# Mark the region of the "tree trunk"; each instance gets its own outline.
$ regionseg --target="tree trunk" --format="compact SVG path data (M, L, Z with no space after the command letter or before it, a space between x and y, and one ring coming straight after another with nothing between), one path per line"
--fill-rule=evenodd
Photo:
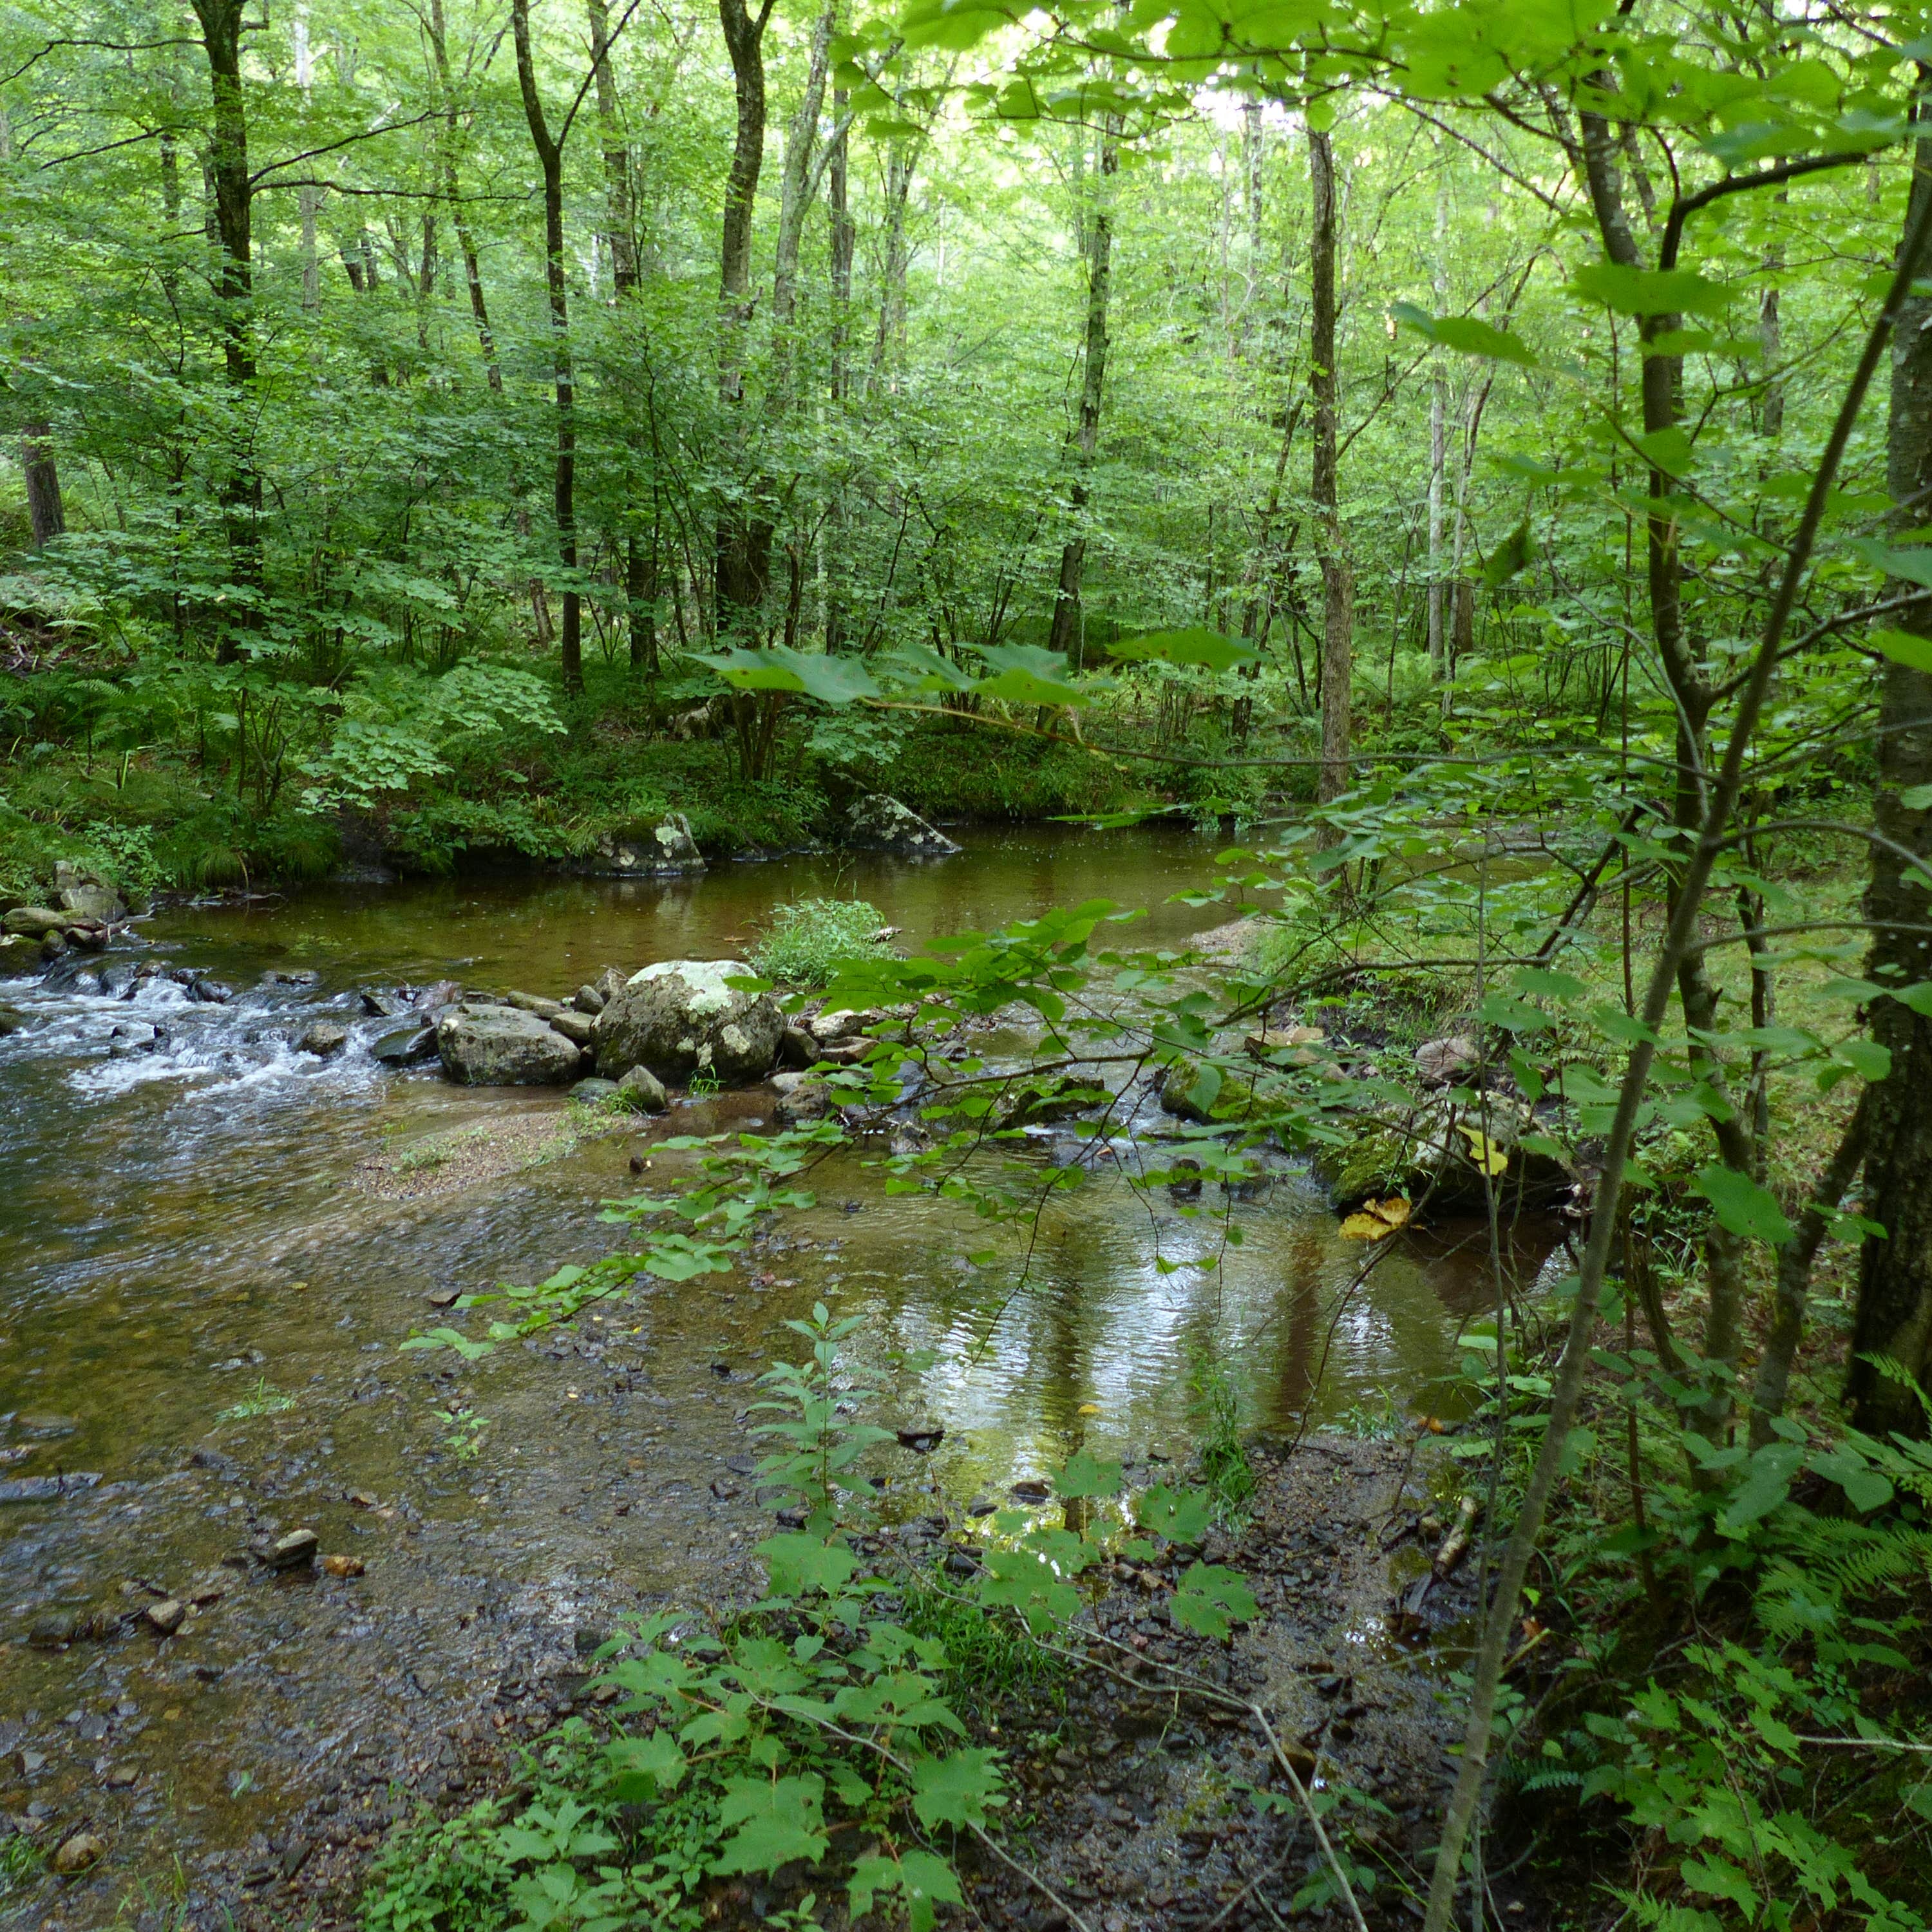
M529 0L512 0L512 19L519 84L527 122L542 172L545 227L546 278L552 335L556 426L554 502L560 562L566 575L560 643L562 686L567 696L582 692L581 598L574 580L578 562L574 500L575 439L574 374L568 336L563 229L561 142L551 135L537 86L530 31Z
M832 96L833 138L829 161L827 194L830 220L829 253L832 311L830 332L830 396L835 411L841 410L849 394L853 269L856 249L856 225L849 212L848 90L835 86ZM826 510L825 542L827 559L824 599L824 648L829 655L843 649L847 634L848 568L846 509L843 483L835 477Z
M887 152L884 224L884 254L879 318L873 348L868 387L875 387L902 359L904 345L908 259L906 226L910 188L916 167L916 151L909 142L895 139Z
M1702 776L1707 764L1707 725L1716 698L1684 632L1675 478L1654 464L1649 470L1646 548L1652 629L1663 670L1676 702L1676 775L1672 812L1686 854L1706 811ZM1742 1348L1746 1239L1712 1216L1702 1241L1708 1302L1701 1354L1713 1371L1688 1420L1713 1444L1724 1440L1735 1407L1735 1373ZM1721 1052L1707 1042L1718 1030L1719 994L1710 977L1703 948L1688 950L1678 974L1678 997L1690 1040L1691 1070L1730 1108L1729 1118L1712 1118L1712 1131L1722 1162L1748 1182L1756 1166L1747 1112L1730 1104ZM1624 209L1618 142L1605 118L1588 112L1579 116L1586 181L1606 254L1618 265L1637 270L1646 266ZM1682 355L1648 352L1651 344L1682 329L1681 315L1648 315L1641 320L1642 419L1646 435L1676 428L1681 413ZM1666 868L1666 901L1673 912L1682 886L1684 862L1674 860ZM1659 268L1677 267L1660 252ZM1694 1470L1694 1480L1718 1480Z
M752 292L753 214L762 161L768 109L761 41L775 0L765 0L754 14L743 0L719 0L721 22L734 71L736 127L724 205L721 248L720 394L728 405L742 404L747 336L754 305ZM755 645L769 579L772 526L756 484L718 514L715 566L716 626L721 635L736 632L739 641Z
M445 122L441 158L442 192L449 207L464 266L466 285L488 382L493 392L502 394L503 385L481 276L478 251L460 191L458 170L458 114L450 75L442 0L430 0L430 38Z
M1311 490L1324 604L1320 676L1322 732L1317 799L1326 805L1349 788L1354 585L1338 514L1338 389L1336 370L1336 204L1332 143L1326 131L1310 131L1312 202L1310 386L1314 408Z
M1112 268L1111 183L1118 170L1119 122L1109 116L1101 138L1096 192L1086 236L1088 276L1082 393L1075 439L1076 469L1070 493L1070 507L1078 520L1089 500L1087 477L1096 459L1104 393ZM1082 622L1082 595L1086 538L1078 529L1064 545L1048 646L1079 669L1084 660L1084 627Z
M788 354L788 333L796 316L798 257L812 182L812 167L829 63L830 48L837 26L838 0L832 0L814 24L806 84L788 134L782 183L780 221L775 252L772 314L775 329L778 332L777 352L782 359Z
M1445 585L1442 568L1444 542L1444 483L1445 470L1448 383L1439 356L1431 385L1427 524L1428 580L1427 644L1432 679L1439 685L1446 676ZM1447 298L1447 262L1448 192L1446 174L1438 171L1435 210L1433 280L1436 310L1442 314ZM1439 136L1435 146L1438 171L1444 168L1442 145Z
M64 512L50 430L46 423L31 424L22 431L20 458L26 492L33 550L39 551L66 531Z
M232 568L237 583L250 593L260 590L261 568L258 520L262 500L261 486L244 422L243 400L255 380L256 370L252 326L252 188L248 159L246 116L241 70L242 0L192 0L208 62L214 116L208 170L220 260L218 291L221 305L225 374L237 406L233 440L220 492ZM253 595L238 601L218 643L218 661L232 663L240 656L238 632L253 628L258 614Z
M628 148L623 136L614 76L609 57L610 37L607 0L586 0L598 118L602 137L607 202L607 238L612 253L614 289L620 304L635 286L638 278L633 194Z
M1887 1077L1870 1088L1864 1213L1886 1231L1863 1244L1847 1388L1854 1426L1869 1433L1926 1433L1925 1418L1912 1391L1874 1368L1871 1355L1890 1357L1924 1386L1932 1377L1932 1020L1892 998L1876 998L1870 1008L1870 1034L1892 1056ZM1876 830L1924 862L1932 856L1932 810L1905 803L1932 784L1932 675L1887 659L1882 674L1876 736ZM1886 483L1901 530L1925 522L1924 494L1932 485L1932 300L1914 290L1894 329ZM1875 927L1868 959L1867 975L1879 984L1902 988L1932 980L1932 948L1916 928L1928 922L1928 898L1896 851L1874 843L1864 910ZM1906 229L1932 188L1932 132L1916 140ZM1890 621L1917 635L1932 638L1932 609L1923 598L1909 614ZM1922 66L1917 120L1922 129L1928 119L1923 89L1932 74ZM1888 595L1910 595L1912 586L1892 582Z

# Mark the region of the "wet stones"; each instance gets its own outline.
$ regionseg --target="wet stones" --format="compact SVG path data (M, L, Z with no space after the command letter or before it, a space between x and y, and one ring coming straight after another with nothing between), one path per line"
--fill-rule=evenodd
M860 797L850 808L844 831L845 844L860 849L883 851L896 856L914 859L937 859L957 854L962 848L898 800L886 794L872 794Z
M164 1030L149 1022L130 1022L116 1025L109 1034L108 1055L110 1059L124 1059L155 1051L165 1043L167 1036Z
M767 993L753 994L730 986L728 981L756 976L743 962L674 960L649 965L628 980L597 1018L596 1035L598 1073L618 1079L635 1066L644 1066L661 1081L684 1082L704 1072L730 1084L761 1077L775 1064L784 1023L776 1001Z
M662 1082L645 1065L632 1066L616 1083L612 1090L614 1097L632 1111L655 1114L664 1112L670 1105L668 1094Z
M562 1009L548 1016L552 1028L580 1048L589 1048L594 1043L594 1017L572 1008Z
M394 1070L435 1058L439 1051L436 1028L413 1019L404 1024L386 1030L371 1042L370 1056L380 1064Z
M315 1021L302 1034L297 1043L299 1051L318 1058L329 1058L340 1053L346 1045L350 1036L349 1028L340 1022L325 1019Z
M171 1636L179 1630L188 1612L188 1605L179 1599L168 1598L147 1606L142 1614L143 1619L155 1633L163 1636Z
M91 1869L106 1856L106 1846L103 1839L91 1832L82 1831L74 1833L59 1844L51 1861L52 1870L62 1876L75 1876Z
M98 1485L103 1478L99 1472L71 1472L60 1474L33 1476L0 1480L0 1504L38 1503L57 1501L68 1496L82 1492Z
M464 1004L444 1010L436 1025L436 1042L446 1076L460 1084L484 1086L556 1085L573 1080L581 1070L582 1051L538 1016L518 1009Z
M319 1549L319 1535L311 1528L297 1528L282 1536L262 1552L262 1560L268 1568L278 1574L312 1568Z

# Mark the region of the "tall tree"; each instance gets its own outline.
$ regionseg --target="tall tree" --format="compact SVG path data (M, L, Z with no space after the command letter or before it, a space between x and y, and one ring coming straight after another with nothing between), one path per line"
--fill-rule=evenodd
M218 280L226 377L234 401L221 494L232 570L245 592L259 593L262 578L259 521L262 499L246 405L256 375L253 317L252 181L248 165L248 127L242 70L242 0L191 0L209 66L213 120L206 166L220 263ZM252 627L258 615L253 593L240 599L217 640L219 659L231 662L240 656L238 631Z
M1078 418L1072 442L1076 464L1068 500L1076 525L1063 546L1048 646L1078 664L1084 656L1082 602L1087 536L1081 525L1089 500L1088 476L1096 457L1105 388L1112 268L1113 215L1110 194L1118 163L1119 120L1109 116L1100 137L1096 190L1091 208L1084 213L1087 283L1082 387Z
M1339 512L1336 247L1338 222L1336 176L1331 138L1326 130L1310 129L1309 136L1311 184L1310 327L1310 390L1314 406L1311 482L1318 556L1324 596L1322 652L1321 748L1317 797L1328 803L1348 790L1350 776L1354 583Z
M1912 1390L1880 1372L1872 1358L1889 1357L1924 1386L1932 1386L1932 1018L1895 998L1876 998L1869 1009L1872 1038L1889 1054L1889 1070L1869 1091L1864 1212L1886 1232L1863 1244L1848 1387L1855 1423L1866 1431L1924 1432L1925 1419ZM1932 946L1924 934L1932 911L1924 882L1932 838L1932 674L1888 657L1881 674L1875 742L1878 770L1866 913L1873 926L1867 976L1878 985L1901 988L1932 982ZM1916 283L1893 333L1886 481L1900 530L1922 528L1932 485L1932 300ZM1932 70L1921 68L1906 234L1932 189L1932 137L1927 94ZM1921 595L1892 622L1917 636L1932 639L1932 599ZM1910 597L1914 586L1892 582L1889 592Z
M568 115L556 135L552 134L538 86L530 26L529 0L512 0L512 12L519 86L528 127L542 171L544 220L546 280L552 345L556 422L554 503L559 559L565 578L560 650L562 683L566 692L574 696L582 691L580 594L576 580L578 554L575 506L576 437L574 366L569 338L562 207L562 154L570 124Z
M753 218L768 118L763 40L776 0L761 0L755 13L742 0L719 0L721 22L734 75L736 129L724 195L721 241L719 388L728 406L744 401L744 373L752 310ZM716 620L719 631L740 633L746 642L755 643L769 579L773 524L756 483L736 494L721 509L717 519L715 569Z
M50 429L45 423L30 424L22 433L20 456L28 511L32 548L38 552L66 531L65 513Z

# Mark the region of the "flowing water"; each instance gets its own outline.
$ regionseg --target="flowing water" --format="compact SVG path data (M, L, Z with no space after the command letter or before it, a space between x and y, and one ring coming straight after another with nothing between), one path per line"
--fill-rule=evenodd
M107 1834L110 1865L86 1890L96 1905L213 1852L259 1858L278 1818L362 1763L402 1766L431 1715L464 1690L516 1683L577 1628L652 1594L714 1600L743 1585L762 1522L748 1481L749 1381L816 1298L866 1317L860 1354L884 1420L943 1424L938 1453L895 1463L887 1507L912 1514L1049 1469L1077 1446L1138 1460L1185 1457L1200 1418L1200 1365L1217 1361L1247 1427L1438 1402L1457 1324L1492 1296L1486 1230L1454 1226L1404 1237L1352 1294L1364 1250L1340 1240L1318 1190L1286 1162L1236 1202L1208 1187L1198 1216L1101 1175L1019 1233L992 1230L961 1205L886 1193L865 1153L838 1155L817 1178L819 1206L790 1216L735 1274L647 1290L571 1337L510 1349L478 1366L398 1349L436 1316L431 1295L536 1276L617 1244L598 1206L632 1188L632 1134L589 1131L560 1092L469 1090L377 1066L358 988L443 978L565 996L605 964L739 953L775 903L836 891L871 899L910 944L1098 896L1152 909L1133 940L1174 944L1216 916L1166 902L1208 875L1214 844L1184 832L969 832L964 855L936 865L804 857L669 882L512 879L317 889L283 901L174 910L140 923L139 956L206 970L238 990L228 1004L196 1004L177 982L150 979L131 1001L26 980L0 986L22 1024L0 1046L0 1481L79 1472L98 1484L0 1512L0 1810ZM246 1552L296 1526L367 1565L362 1577L269 1576ZM656 1136L760 1120L768 1088L678 1106ZM29 1632L105 1612L118 1634L33 1648ZM203 1598L168 1638L130 1619L162 1597ZM349 1046L320 1060L292 1043L323 1016L352 1026ZM144 1022L165 1030L155 1051L115 1056L112 1030ZM1527 1279L1550 1246L1532 1230L1508 1259Z

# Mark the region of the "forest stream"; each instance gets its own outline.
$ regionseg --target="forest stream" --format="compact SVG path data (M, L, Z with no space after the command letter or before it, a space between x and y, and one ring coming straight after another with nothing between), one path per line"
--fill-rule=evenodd
M842 1153L815 1178L818 1206L783 1217L739 1273L643 1291L603 1318L470 1366L399 1346L440 1318L433 1298L540 1276L614 1246L598 1204L634 1187L628 1163L644 1140L765 1120L769 1088L681 1101L663 1120L587 1126L558 1090L463 1088L373 1061L359 988L442 977L565 994L606 964L731 954L774 904L828 890L862 893L914 943L1103 895L1152 910L1136 934L1173 944L1215 917L1165 900L1198 875L1204 842L1186 832L968 832L964 855L938 866L804 856L668 882L518 878L318 888L296 896L168 910L136 924L138 956L204 969L238 989L228 1004L198 1004L158 978L129 1003L37 980L0 985L22 1025L0 1042L0 1429L8 1479L79 1475L57 1498L6 1504L0 1574L6 1640L0 1744L38 1815L64 1829L83 1820L112 1838L117 1886L184 1867L191 1886L274 1883L308 1852L278 1822L374 1776L464 1788L463 1765L424 1756L448 1712L539 1698L568 1708L580 1634L644 1600L719 1602L751 1587L749 1550L769 1522L752 1496L749 1384L816 1298L866 1317L860 1361L886 1422L942 1425L936 1454L902 1453L884 1507L903 1517L1005 1490L1084 1448L1143 1464L1190 1453L1190 1353L1219 1334L1248 1427L1268 1432L1440 1397L1457 1323L1491 1297L1486 1231L1451 1223L1403 1236L1363 1292L1337 1306L1360 1261L1312 1180L1285 1160L1229 1209L1246 1236L1216 1271L1156 1268L1212 1251L1222 1224L1106 1179L1057 1200L1032 1232L988 1228L953 1204L886 1192L862 1154ZM363 1574L275 1574L248 1554L298 1528ZM165 1024L160 1051L112 1058L110 1030L130 1020ZM324 1016L352 1028L350 1046L324 1060L291 1043ZM162 1599L190 1605L176 1634L158 1635L138 1614ZM1550 1238L1532 1231L1514 1265L1532 1275Z

